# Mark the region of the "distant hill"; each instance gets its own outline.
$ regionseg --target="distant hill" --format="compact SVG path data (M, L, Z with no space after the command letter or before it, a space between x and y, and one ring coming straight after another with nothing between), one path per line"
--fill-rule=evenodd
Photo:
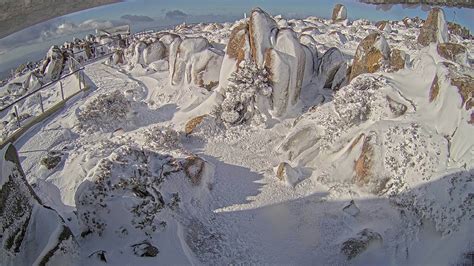
M38 0L34 1L24 0L3 0L0 6L0 39L22 29L44 21L71 13L103 5L119 2L121 0L85 0L81 1L69 0Z
M448 6L474 8L474 1L470 0L360 0L360 2L379 5L382 4L422 4L429 5L444 6Z

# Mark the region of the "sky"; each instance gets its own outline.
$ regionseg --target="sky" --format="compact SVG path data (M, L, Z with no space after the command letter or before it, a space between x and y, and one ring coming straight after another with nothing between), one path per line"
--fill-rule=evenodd
M300 18L310 16L315 16L329 18L336 2L327 0L199 0L127 0L120 3L103 6L78 12L44 22L15 33L0 40L0 78L21 63L38 60L42 58L51 45L58 44L71 40L74 36L82 37L89 33L93 33L95 28L105 28L115 25L130 24L132 31L138 31L146 29L163 29L183 22L183 20L189 23L198 22L231 22L243 17L243 14L258 6L273 15L280 14L287 18ZM372 21L385 20L399 20L407 16L426 18L428 8L419 7L415 8L404 8L400 5L395 5L390 9L385 11L376 6L364 4L354 0L341 0L337 2L344 4L348 10L349 19L365 18ZM473 33L474 29L474 9L444 8L446 19L468 27ZM147 16L154 21L132 21L121 19L125 15ZM169 11L179 10L188 16L175 16Z

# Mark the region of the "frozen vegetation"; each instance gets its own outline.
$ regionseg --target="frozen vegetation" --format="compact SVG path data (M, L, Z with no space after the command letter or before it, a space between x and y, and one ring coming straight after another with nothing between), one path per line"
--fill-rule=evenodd
M0 169L0 259L7 265L212 265L235 264L358 265L471 265L474 257L474 103L473 38L461 26L447 22L441 9L433 8L426 20L411 18L395 21L347 20L349 9L337 4L330 20L318 18L293 19L270 15L258 8L251 11L248 18L231 23L183 24L169 30L135 35L106 46L111 56L85 66L85 81L91 88L74 97L61 109L28 131L14 143L19 152L9 145L2 147ZM70 67L71 56L63 52L85 47L78 61L85 62L93 56L87 47L111 41L105 37L90 36L86 39L52 48L42 63L20 72L0 89L5 104L34 89L37 83L52 80ZM1 133L4 138L16 130L16 118L12 112L2 113ZM39 103L32 98L18 105L20 115L26 120ZM44 93L44 98L53 100L60 96L52 90ZM77 79L73 75L65 87L75 86Z

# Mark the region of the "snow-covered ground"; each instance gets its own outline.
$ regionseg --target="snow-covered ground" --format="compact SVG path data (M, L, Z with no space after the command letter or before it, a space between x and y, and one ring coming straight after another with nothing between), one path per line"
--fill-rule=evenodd
M52 207L63 217L78 243L81 265L102 265L101 255L111 265L256 264L340 265L448 265L472 262L474 217L474 131L472 110L469 106L473 92L463 98L449 79L460 72L471 77L474 42L452 35L450 41L464 45L467 51L464 59L448 62L438 54L436 44L420 47L416 40L420 30L420 22L390 22L390 27L377 27L365 20L336 22L312 17L302 20L288 20L278 17L269 22L256 15L260 30L273 23L293 29L300 42L306 45L303 54L310 50L316 65L325 60L334 63L338 57L322 57L332 46L339 49L345 64L353 65L359 43L371 33L381 32L390 48L403 50L410 58L401 70L393 71L383 68L373 73L359 75L336 90L325 88L326 74L318 73L318 67L303 79L300 95L293 104L290 98L283 114L263 108L268 97L257 89L260 98L247 95L244 103L253 117L238 117L245 123L233 124L216 107L234 94L226 92L222 82L215 84L212 69L200 78L211 85L195 83L194 70L210 69L209 62L222 65L220 79L229 71L229 47L225 48L234 29L241 23L182 25L170 31L175 35L149 36L151 40L136 40L124 54L125 64L117 64L104 60L86 66L85 73L95 88L76 96L59 112L33 128L15 143L28 181L45 205ZM275 47L279 59L291 54L294 44L273 36L272 30L267 44L261 39L259 48L269 45ZM160 39L166 56L149 64L144 62L156 56L139 45ZM201 41L174 43L177 35L183 38L207 38L210 48L200 49L198 58L192 54ZM143 253L145 242L159 249L157 255L148 257ZM189 121L204 114L192 129L188 131ZM275 85L278 75L285 79L286 73L271 73ZM433 97L433 81L436 75L438 87ZM198 61L210 59L203 69ZM54 163L46 168L45 157ZM180 73L180 62L186 65ZM274 85L272 97L278 92ZM257 38L265 39L265 32ZM381 51L388 48L376 46Z

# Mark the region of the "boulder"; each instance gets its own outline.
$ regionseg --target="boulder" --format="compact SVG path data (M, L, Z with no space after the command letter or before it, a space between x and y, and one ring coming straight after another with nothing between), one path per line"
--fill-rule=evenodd
M278 26L274 19L268 14L260 8L256 8L252 10L252 11L249 23L249 27L250 45L252 57L259 68L264 66L264 60L267 49L273 47L275 44L278 32Z
M426 46L432 43L443 43L448 41L448 28L447 24L445 20L444 13L442 9L437 7L430 10L427 20L424 22L417 40L420 45Z
M345 79L346 75L347 68L347 64L343 54L338 48L333 47L326 51L326 52L321 58L317 74L318 79L323 83L325 88L337 89L341 86Z
M188 63L185 73L187 83L190 83L205 89L209 91L216 87L219 82L220 71L224 56L222 52L216 49L210 48L192 55Z
M63 70L65 59L63 54L61 50L56 46L52 46L48 52L47 55L46 59L43 63L43 65L41 69L41 72L47 79L52 80L58 79L60 77Z
M467 65L468 63L467 54L467 50L463 45L454 43L439 43L437 46L437 51L440 56L448 60L461 64Z
M336 4L336 5L333 10L332 15L332 21L335 22L343 21L347 19L347 10L345 6L341 4Z
M466 75L456 75L450 77L451 81L451 85L456 87L460 96L462 101L462 106L467 110L471 110L474 106L474 79L472 76Z
M188 63L191 59L194 54L198 53L207 49L210 45L207 39L199 37L200 38L188 38L181 41L174 41L170 47L170 80L172 85L177 85L181 83L184 79L185 75L186 67Z
M49 207L43 205L41 201L26 180L26 177L21 167L17 152L13 145L7 145L0 152L1 157L0 166L2 173L0 177L0 240L1 244L0 251L0 261L5 265L47 265L64 264L75 265L74 260L78 246L70 229L66 226L64 221L58 213Z
M192 184L196 186L200 185L205 171L206 163L204 160L197 156L191 156L187 158L186 158L183 164L183 168L186 176L190 180Z
M375 26L381 31L389 33L392 31L392 28L389 21L380 21L376 23Z
M145 241L140 243L132 245L133 250L134 254L140 257L155 257L157 256L159 252L158 248L154 246L150 243L147 241Z
M360 210L355 203L354 200L351 200L349 204L343 208L343 211L348 214L355 217L356 216L360 213Z
M452 22L448 22L448 30L450 34L456 35L462 38L462 39L466 39L468 40L473 39L473 36L471 34L469 29L456 23Z
M149 65L152 63L162 59L165 58L166 53L166 49L165 45L161 42L159 41L155 41L147 46L144 50L143 53L143 58L145 65Z
M403 51L398 49L392 49L390 55L390 70L393 71L397 71L405 68L406 65L409 60L409 56Z
M142 41L137 41L132 47L133 55L131 59L131 63L134 65L139 64L144 65L145 63L144 59L143 54L144 51L147 47L146 43Z
M111 58L111 63L114 65L121 65L125 63L125 58L124 51L120 49L116 49L118 50L115 50Z
M379 33L372 33L362 40L359 44L356 51L354 60L351 71L350 80L354 79L356 77L361 74L368 73L373 73L380 70L382 67L386 67L389 63L390 55L390 48L387 42L383 36Z
M382 236L378 233L370 229L366 228L359 232L356 236L349 239L342 243L341 252L346 256L349 261L354 258L366 250L371 244L376 243L381 244L383 240L382 241Z
M302 180L303 176L301 172L294 168L288 163L286 162L282 162L277 166L275 170L276 176L280 181L284 182L288 185L293 187L299 182Z

